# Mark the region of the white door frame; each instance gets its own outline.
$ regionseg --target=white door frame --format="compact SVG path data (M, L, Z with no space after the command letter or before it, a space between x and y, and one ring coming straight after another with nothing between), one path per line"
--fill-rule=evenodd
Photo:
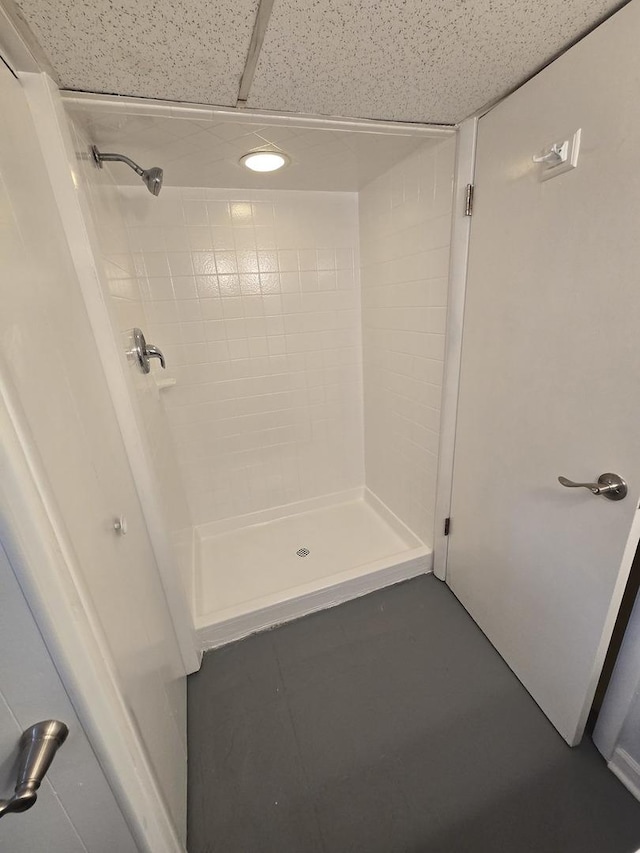
M463 324L471 224L472 217L465 214L467 186L474 183L475 160L478 118L474 116L463 122L458 126L454 183L447 318L445 336L445 357L441 407L440 436L436 493L434 543L434 573L441 581L446 579L448 539L444 532L445 520L450 516L461 361Z
M109 650L92 603L81 580L82 574L30 432L16 392L10 384L7 371L0 361L0 535L15 574L61 679L140 850L146 853L185 853L169 817L154 774L130 713L123 701Z

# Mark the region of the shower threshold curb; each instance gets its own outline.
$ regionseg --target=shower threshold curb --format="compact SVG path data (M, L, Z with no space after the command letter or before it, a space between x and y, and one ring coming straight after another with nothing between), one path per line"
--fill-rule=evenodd
M414 556L391 565L346 578L339 575L323 579L328 585L316 589L303 591L283 601L277 601L266 604L265 599L248 602L246 606L253 609L232 615L228 611L219 613L214 621L207 622L207 616L202 617L196 631L199 647L203 651L219 647L258 632L263 631L312 613L333 607L350 600L432 571L432 550L426 546L413 551Z

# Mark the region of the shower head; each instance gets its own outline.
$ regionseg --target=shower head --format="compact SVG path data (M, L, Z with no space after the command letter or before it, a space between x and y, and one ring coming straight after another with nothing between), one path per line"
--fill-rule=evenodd
M163 168L155 167L150 168L152 169L144 170L141 176L143 181L149 190L154 196L158 196L162 187L163 181Z
M154 196L158 196L162 187L163 181L163 170L158 167L153 167L147 170L143 169L131 159L124 155L116 153L101 153L94 144L91 148L91 153L94 161L100 169L104 161L120 161L125 163L139 175L147 188Z

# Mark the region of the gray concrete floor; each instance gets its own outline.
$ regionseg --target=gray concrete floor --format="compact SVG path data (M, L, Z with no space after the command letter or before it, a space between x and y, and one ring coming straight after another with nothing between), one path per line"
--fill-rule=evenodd
M640 805L608 770L590 740L570 750L446 586L431 576L424 576L206 654L201 671L189 678L189 853L496 853L635 853L640 847Z

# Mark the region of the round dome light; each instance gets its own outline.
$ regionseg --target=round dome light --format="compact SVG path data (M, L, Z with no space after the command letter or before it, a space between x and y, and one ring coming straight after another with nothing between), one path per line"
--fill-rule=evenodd
M253 171L260 172L271 172L282 168L289 162L289 158L284 153L275 151L256 151L243 155L240 159L240 163Z

